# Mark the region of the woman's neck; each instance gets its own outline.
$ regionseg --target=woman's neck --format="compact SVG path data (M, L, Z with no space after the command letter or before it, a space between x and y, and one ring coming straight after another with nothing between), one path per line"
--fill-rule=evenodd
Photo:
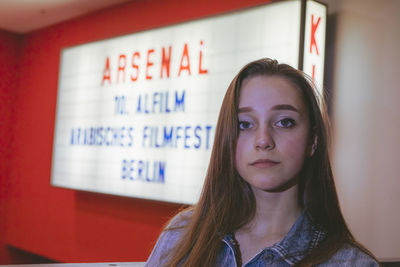
M294 186L284 192L274 193L257 190L253 190L256 201L256 212L254 217L247 226L253 228L258 228L266 233L271 232L288 232L301 213L301 208L298 202L298 186Z
M297 186L294 186L284 192L274 193L255 190L253 189L256 201L256 213L253 219L247 224L236 231L235 236L240 245L240 249L242 256L243 262L245 262L258 253L259 251L276 243L283 239L289 231L297 219L301 214L301 208L298 203Z

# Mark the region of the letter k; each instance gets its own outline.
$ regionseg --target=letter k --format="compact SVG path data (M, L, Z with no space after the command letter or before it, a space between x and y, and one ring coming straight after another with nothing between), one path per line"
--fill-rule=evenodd
M316 54L319 55L318 49L315 37L315 33L317 29L321 19L321 17L320 16L315 24L314 21L314 15L312 15L311 18L311 32L310 49L310 55L312 52L312 47L315 46Z

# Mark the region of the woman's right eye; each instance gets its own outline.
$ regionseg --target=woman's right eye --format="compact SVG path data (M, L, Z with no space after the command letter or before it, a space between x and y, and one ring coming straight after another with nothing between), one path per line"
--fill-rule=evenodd
M252 124L250 122L246 121L239 121L239 128L240 130L244 130L248 129L252 127Z

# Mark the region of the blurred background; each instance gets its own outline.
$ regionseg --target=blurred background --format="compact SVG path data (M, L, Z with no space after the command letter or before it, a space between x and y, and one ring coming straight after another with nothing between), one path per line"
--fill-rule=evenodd
M24 7L8 5L11 1L0 0L0 264L63 262L112 262L145 261L167 219L184 205L69 190L50 186L50 180L60 54L62 48L158 27L248 8L269 2L261 0L180 1L176 0L63 1L56 5L51 1L20 1ZM325 67L325 86L327 91L332 122L332 156L336 182L343 213L355 237L376 255L383 262L400 262L400 163L400 86L400 0L321 0L328 8Z

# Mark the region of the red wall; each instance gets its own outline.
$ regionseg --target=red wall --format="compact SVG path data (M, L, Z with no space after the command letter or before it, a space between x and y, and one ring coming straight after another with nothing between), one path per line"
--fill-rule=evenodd
M61 262L145 261L163 225L181 206L177 205L55 188L50 186L50 173L52 154L52 145L56 106L57 88L60 48L171 24L269 2L268 0L205 0L201 1L189 0L137 0L124 5L102 11L25 35L23 39L0 33L0 44L5 40L9 53L0 51L0 62L4 61L11 66L4 69L20 68L18 72L9 73L7 77L1 73L0 82L1 117L5 114L6 119L1 123L0 146L6 150L1 152L0 178L1 188L0 207L0 229L0 264L9 263L10 259L2 255L1 251L5 251L4 243ZM17 84L12 82L17 79L17 73L19 78ZM0 63L0 72L5 67ZM12 83L11 87L2 85ZM13 129L12 134L6 129Z
M6 32L0 30L0 259L10 260L10 256L8 251L5 247L5 238L4 234L6 230L5 220L6 218L6 206L8 195L9 181L8 183L10 157L12 153L12 148L11 143L13 125L14 105L17 87L18 75L18 57L19 47L22 40L20 36Z

